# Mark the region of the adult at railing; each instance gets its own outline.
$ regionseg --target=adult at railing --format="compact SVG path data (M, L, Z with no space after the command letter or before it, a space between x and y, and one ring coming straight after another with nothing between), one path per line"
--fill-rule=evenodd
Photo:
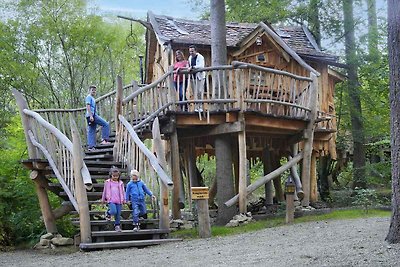
M88 125L87 141L88 143L88 151L92 151L95 149L96 141L96 129L97 125L102 126L102 140L100 144L104 145L107 144L111 144L108 142L110 131L109 127L109 123L97 114L96 113L96 102L94 97L96 94L96 89L97 89L95 85L91 85L89 88L89 95L85 98L86 108L86 117Z
M175 62L173 67L174 71L174 86L176 91L178 91L179 95L179 101L185 101L185 98L187 86L187 76L178 72L182 69L186 69L189 65L187 59L186 61L184 55L181 50L177 50L175 54ZM180 108L183 110L187 110L187 104L180 104Z
M205 73L203 72L196 72L198 73L192 75L191 80L191 86L193 91L194 89L194 94L195 100L202 100L203 98L204 87L205 81ZM190 44L189 49L189 53L190 55L188 60L189 66L189 70L193 70L195 68L204 68L205 64L204 58L201 54L197 52L197 50L196 46ZM196 111L202 112L202 106L201 104L195 108L195 112Z

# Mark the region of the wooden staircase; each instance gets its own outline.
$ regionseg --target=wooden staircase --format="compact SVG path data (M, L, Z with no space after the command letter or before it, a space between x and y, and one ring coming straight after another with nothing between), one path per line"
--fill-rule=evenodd
M117 233L114 229L114 224L113 220L107 221L104 215L106 208L101 202L104 182L108 178L110 167L115 166L121 170L121 179L125 185L129 182L126 168L122 168L122 163L113 161L113 143L109 145L98 145L95 151L87 151L84 160L89 170L93 183L93 187L91 191L87 191L87 195L89 206L90 221L92 237L92 243L80 243L80 249L85 251L101 249L119 248L140 247L152 245L156 245L167 242L181 241L181 239L176 239L168 238L170 231L169 229L158 229L158 208L150 202L148 206L153 205L147 209L149 219L140 218L141 230L134 233L131 216L131 211L127 205L123 205L121 216L121 225L122 231ZM54 183L49 183L49 187L53 188L53 192L59 192L58 195L64 199L68 198L66 192L64 192L60 184ZM72 211L72 224L79 227L79 217L77 211ZM114 141L112 136L110 142ZM77 238L79 241L79 234Z

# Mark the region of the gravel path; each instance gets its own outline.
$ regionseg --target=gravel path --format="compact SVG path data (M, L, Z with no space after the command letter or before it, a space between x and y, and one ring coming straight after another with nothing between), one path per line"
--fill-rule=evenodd
M384 241L389 225L389 218L369 218L367 219L341 220L304 223L266 229L260 231L232 236L186 241L139 249L132 249L97 251L88 253L76 252L71 254L57 255L31 250L0 253L0 266L141 266L264 266L400 266L400 244L390 245Z

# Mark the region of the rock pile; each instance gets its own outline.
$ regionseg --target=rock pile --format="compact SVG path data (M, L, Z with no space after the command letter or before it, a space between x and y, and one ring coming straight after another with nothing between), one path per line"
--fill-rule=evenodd
M38 243L33 247L36 249L44 249L48 248L55 249L58 247L63 246L69 246L74 244L74 243L73 239L69 238L63 237L59 234L56 234L48 233L41 236L39 243Z

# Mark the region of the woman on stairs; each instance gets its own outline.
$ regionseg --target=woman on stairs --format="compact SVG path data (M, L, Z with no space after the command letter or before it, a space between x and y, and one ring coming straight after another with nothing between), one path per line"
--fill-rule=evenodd
M111 215L113 215L115 220L114 226L116 232L121 232L120 219L121 215L122 205L126 203L125 198L124 184L120 179L120 172L118 168L113 166L109 172L109 179L105 180L104 187L102 197L102 202L103 204L107 203L108 207L105 213L106 220L111 220Z

